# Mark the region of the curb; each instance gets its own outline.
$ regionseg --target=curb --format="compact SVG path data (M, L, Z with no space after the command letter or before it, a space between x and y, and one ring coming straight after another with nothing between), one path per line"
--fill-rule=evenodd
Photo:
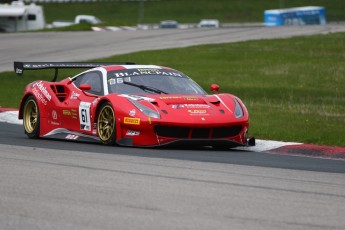
M331 146L318 145L308 144L301 144L299 145L291 145L283 146L279 148L270 150L269 153L293 155L304 156L305 156L317 158L325 158L338 159L345 160L345 147Z
M22 120L19 120L18 117L18 109L12 108L6 108L0 107L0 122L10 123L15 124L19 124L19 125L23 124Z
M0 114L1 112L14 111L18 111L18 109L14 108L4 108L0 106Z

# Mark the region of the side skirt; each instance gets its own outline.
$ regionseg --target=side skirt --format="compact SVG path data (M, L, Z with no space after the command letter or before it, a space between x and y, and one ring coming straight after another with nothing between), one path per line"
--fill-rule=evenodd
M46 138L65 140L79 141L86 142L101 143L100 139L98 137L94 136L71 131L67 129L61 128L57 128L59 129L55 129L41 137Z

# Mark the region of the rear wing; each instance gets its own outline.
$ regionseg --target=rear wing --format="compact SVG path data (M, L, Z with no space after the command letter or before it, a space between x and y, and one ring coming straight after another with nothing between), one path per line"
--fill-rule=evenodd
M51 69L55 69L55 74L53 79L52 80L53 82L56 81L58 74L58 69L77 68L93 68L102 66L115 65L132 65L136 63L130 62L120 62L116 63L112 62L102 62L104 63L98 62L21 62L15 61L14 64L14 69L15 73L19 75L23 75L25 69L26 70L30 70Z

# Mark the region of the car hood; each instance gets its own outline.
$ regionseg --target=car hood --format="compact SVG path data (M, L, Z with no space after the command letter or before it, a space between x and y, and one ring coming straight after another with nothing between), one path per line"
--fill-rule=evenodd
M127 95L130 99L135 100L139 103L156 111L162 116L160 120L169 123L187 123L211 125L228 123L241 122L248 119L247 112L239 99L231 94L219 94L215 95L149 95L141 96ZM236 104L235 103L234 98L240 102L244 115L242 118L236 118L234 114Z

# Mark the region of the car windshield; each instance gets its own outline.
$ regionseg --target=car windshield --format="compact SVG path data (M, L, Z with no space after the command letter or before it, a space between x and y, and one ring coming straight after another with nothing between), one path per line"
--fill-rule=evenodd
M107 81L109 93L130 94L206 94L206 92L196 83L184 74L175 70L168 69L146 68L128 69L123 70L109 71L107 77Z

